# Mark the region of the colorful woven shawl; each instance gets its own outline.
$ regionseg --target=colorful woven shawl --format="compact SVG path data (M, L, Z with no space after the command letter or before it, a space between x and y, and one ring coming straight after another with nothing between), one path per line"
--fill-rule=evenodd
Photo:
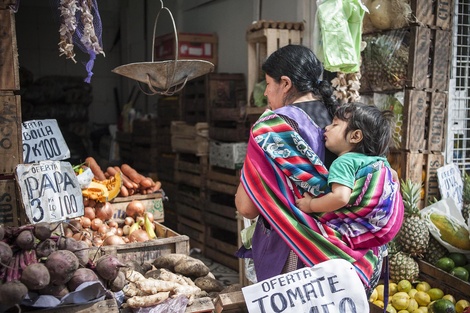
M340 233L321 219L304 213L295 206L295 197L301 197L302 190L307 190L316 196L328 191L327 180L328 172L318 157L304 140L280 117L272 111L266 110L253 127L248 145L247 155L242 172L241 181L250 197L264 217L302 261L306 265L311 266L330 259L342 258L350 262L355 268L360 277L367 286L377 264L377 258L369 248L351 248Z

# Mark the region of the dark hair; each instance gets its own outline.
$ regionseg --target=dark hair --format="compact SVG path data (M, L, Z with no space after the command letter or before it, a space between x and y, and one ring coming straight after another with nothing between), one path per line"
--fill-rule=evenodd
M282 76L288 76L295 88L288 96L287 101L293 100L296 95L303 95L311 92L315 95L321 96L326 106L332 115L339 104L333 96L333 88L329 82L321 79L323 72L323 66L310 48L300 45L288 45L278 49L269 56L262 65L262 70L276 81L280 82Z
M395 121L393 112L389 110L381 110L374 105L368 105L357 102L342 104L335 113L335 117L348 123L346 134L350 131L361 130L363 134L363 140L359 143L356 146L352 152L357 152L369 155L384 156L387 154L392 143L392 137L395 126Z

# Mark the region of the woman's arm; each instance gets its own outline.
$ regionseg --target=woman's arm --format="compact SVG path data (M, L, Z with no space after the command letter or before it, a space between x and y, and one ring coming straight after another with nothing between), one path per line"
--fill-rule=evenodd
M250 219L256 218L259 214L259 212L257 208L247 194L242 184L239 184L236 195L235 196L235 205L238 212L244 217Z

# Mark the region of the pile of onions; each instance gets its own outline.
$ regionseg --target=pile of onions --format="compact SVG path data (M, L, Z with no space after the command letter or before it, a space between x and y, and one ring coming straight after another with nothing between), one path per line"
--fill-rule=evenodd
M129 237L129 242L144 242L150 240L150 238L146 231L142 229L138 229L129 234L128 239Z
M126 210L126 215L135 219L139 216L143 216L146 211L146 209L142 201L137 200L133 200L127 205Z

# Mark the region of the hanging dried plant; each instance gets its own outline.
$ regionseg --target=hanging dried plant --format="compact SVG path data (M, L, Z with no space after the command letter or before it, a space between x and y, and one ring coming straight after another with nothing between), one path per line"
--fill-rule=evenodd
M80 40L87 51L92 51L97 54L101 54L105 55L104 51L100 45L98 37L96 36L93 21L93 16L91 13L91 9L93 4L87 0L81 0L81 10L82 12L81 17L81 21L83 25L83 32L82 36Z
M345 103L358 101L360 97L359 91L361 86L360 81L360 77L361 77L360 73L347 73L337 72L337 76L331 82L334 89L335 89L333 93L340 103Z
M61 0L59 4L60 18L61 22L59 30L60 36L59 48L60 56L65 55L67 59L72 59L76 63L74 50L73 37L77 26L77 22L75 17L77 10L81 10L77 5L75 0Z

